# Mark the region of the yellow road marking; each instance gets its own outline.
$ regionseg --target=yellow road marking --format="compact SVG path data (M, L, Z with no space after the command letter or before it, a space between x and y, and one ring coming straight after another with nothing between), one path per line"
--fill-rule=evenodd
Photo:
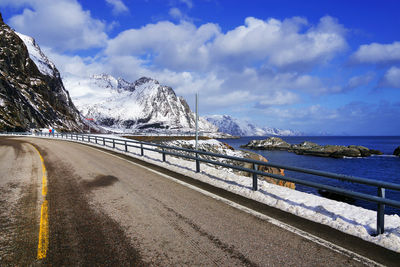
M49 243L49 236L48 213L48 201L46 200L47 192L47 174L46 169L43 158L38 150L35 146L33 146L39 155L41 161L42 169L42 195L44 199L44 200L41 206L41 217L40 222L39 239L38 244L37 259L42 259L46 257Z
M48 201L44 200L41 207L41 217L40 224L39 239L38 246L37 259L42 259L46 257L48 247L49 243L49 238L48 217Z

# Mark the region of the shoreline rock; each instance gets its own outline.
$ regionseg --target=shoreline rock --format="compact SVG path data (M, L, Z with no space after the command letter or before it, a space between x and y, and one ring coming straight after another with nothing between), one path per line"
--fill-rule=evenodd
M291 189L295 189L296 187L295 183L269 177L267 175L265 176L259 176L259 178L261 178L265 180L270 183L281 186L290 188ZM284 170L279 168L263 166L258 166L257 170L267 173L275 174L283 176L285 176ZM253 152L247 151L243 151L244 155L245 153L245 158L262 161L267 162L269 161L266 158L259 154ZM244 164L240 166L251 169L254 166L250 163L244 163ZM241 174L250 177L252 173L245 172L241 172Z
M400 157L400 146L399 146L394 150L393 155Z
M259 150L279 150L291 152L295 153L299 155L305 155L325 157L339 158L350 157L367 157L373 155L382 155L383 153L377 150L371 149L361 146L352 145L348 146L332 145L327 145L323 146L309 141L305 141L299 144L290 144L280 138L276 137L271 137L264 140L251 140L248 144L240 146L243 148ZM400 154L400 148L399 151Z

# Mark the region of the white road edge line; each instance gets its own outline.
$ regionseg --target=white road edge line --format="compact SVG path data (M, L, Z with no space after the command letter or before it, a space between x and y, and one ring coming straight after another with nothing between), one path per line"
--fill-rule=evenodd
M168 179L185 186L191 189L217 200L221 201L230 206L245 212L270 223L302 237L325 247L369 266L385 266L381 264L372 260L347 249L330 242L326 240L316 236L290 225L285 223L266 215L243 206L225 198L219 196L197 187L170 176L147 167L142 165L123 158L120 156L115 155L108 152L97 149L95 148L104 148L100 146L88 146L92 149L114 157L157 174ZM80 142L75 142L81 144L87 144ZM124 155L129 156L129 154L121 154ZM119 153L118 151L110 150Z

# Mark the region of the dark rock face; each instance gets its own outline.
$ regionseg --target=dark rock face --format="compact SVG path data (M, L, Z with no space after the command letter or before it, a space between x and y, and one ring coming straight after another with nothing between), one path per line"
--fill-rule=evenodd
M0 18L0 131L24 131L30 128L39 128L54 127L61 131L69 131L81 129L80 114L73 104L67 91L65 90L58 71L54 67L54 72L52 76L41 73L30 57L26 46L17 34L7 25Z
M398 147L394 150L393 155L398 156L400 157L400 146Z
M293 189L296 187L294 183L266 176L262 176L263 179L270 183ZM257 170L262 171L268 173L284 176L284 170L279 168L263 166L258 166ZM245 151L245 158L262 161L267 162L268 162L268 160L262 156L253 152ZM253 165L250 163L236 163L240 166L246 168L252 169ZM247 172L243 173L242 171L241 175L251 176L251 174Z
M240 147L252 149L273 150L284 150L289 152L293 152L299 155L307 155L325 157L339 158L348 157L366 157L370 156L374 154L381 155L382 152L364 147L351 145L352 146L343 146L329 145L321 146L315 143L307 141L299 144L290 144L286 142L280 138L272 137L265 140L252 140L247 144Z

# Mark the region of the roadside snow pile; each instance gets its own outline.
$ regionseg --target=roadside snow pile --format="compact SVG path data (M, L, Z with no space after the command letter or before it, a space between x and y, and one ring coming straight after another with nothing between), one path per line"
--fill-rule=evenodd
M198 140L198 150L203 151L214 153L217 153L230 156L240 157L244 157L246 153L243 153L243 151L233 149L232 147L224 143L214 139L210 139L206 140ZM195 144L195 140L174 140L176 141L171 141L161 142L162 144L173 147L179 147L194 150L196 146Z
M269 183L263 180L258 181L259 187L259 191L252 191L252 179L248 177L238 175L231 170L224 169L218 169L212 166L202 163L200 173L195 172L195 162L170 156L166 156L166 162L162 162L162 155L159 153L145 150L144 157L140 157L140 148L135 148L129 147L127 154L124 145L117 145L116 148L125 154L185 175L212 185L235 193L307 219L313 221L330 226L331 227L400 253L400 217L397 215L385 215L385 233L378 236L370 236L376 232L376 212L345 203L332 200ZM241 152L223 148L227 146L216 140L203 140L199 141L200 146L209 145L222 149L219 153L224 153L234 156L238 156ZM175 141L168 143L171 145L194 145L193 141ZM101 136L128 140L127 139L116 136L103 135ZM109 146L107 149L113 150Z

